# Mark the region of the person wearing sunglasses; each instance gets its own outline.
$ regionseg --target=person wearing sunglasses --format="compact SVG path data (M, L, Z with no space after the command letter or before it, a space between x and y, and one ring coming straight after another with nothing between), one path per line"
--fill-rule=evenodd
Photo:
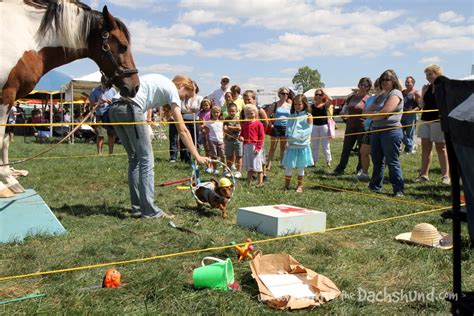
M369 97L368 94L372 86L372 82L369 77L364 77L359 80L358 86L358 90L347 98L342 113L342 117L346 119L346 126L343 144L343 148L338 166L334 169L333 175L342 175L348 163L353 146L357 143L357 148L360 148L363 135L365 132L364 124L365 118L361 115L364 111L366 102ZM355 173L358 173L362 168L360 155L358 152L358 162Z
M379 80L383 93L377 97L367 110L367 114L378 114L372 116L372 133L370 133L371 154L373 165L373 170L372 177L369 184L369 189L375 192L380 193L382 189L384 177L384 169L386 164L389 170L389 180L392 185L394 197L400 197L404 195L404 181L399 157L400 155L400 148L403 137L400 121L403 113L404 99L401 90L403 90L396 74L393 70L386 70L380 75Z
M311 138L312 155L315 167L319 158L319 148L322 147L324 158L327 166L330 167L332 159L330 147L329 126L327 116L333 114L333 108L330 97L326 95L323 89L316 89L314 95L314 103L310 106L310 111L313 118L313 124Z
M267 109L267 114L270 118L274 118L275 120L269 122L272 124L271 135L270 149L269 149L267 165L267 171L271 168L273 157L276 151L279 141L280 145L280 156L279 160L281 164L283 158L286 147L287 139L286 135L287 119L290 115L291 105L287 100L289 95L289 89L282 87L278 91L279 100L270 105Z

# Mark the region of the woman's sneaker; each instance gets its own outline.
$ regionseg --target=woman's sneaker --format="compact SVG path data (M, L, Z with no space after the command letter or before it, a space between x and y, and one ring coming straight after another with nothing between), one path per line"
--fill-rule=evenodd
M204 171L209 174L213 174L214 172L215 171L211 168L208 168Z
M446 185L450 185L451 184L450 177L448 176L443 176L442 179L442 183Z
M238 179L239 179L243 176L242 175L238 170L236 173L235 171L234 177Z
M171 214L169 214L165 212L161 212L153 215L142 215L141 218L144 219L173 219L175 216Z
M419 175L415 180L415 182L428 182L429 180L429 178L427 176L423 175Z

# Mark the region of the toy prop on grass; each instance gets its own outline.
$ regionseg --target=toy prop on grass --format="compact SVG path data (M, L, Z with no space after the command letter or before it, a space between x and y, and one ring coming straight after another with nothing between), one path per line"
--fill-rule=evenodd
M233 244L235 249L237 250L237 254L239 262L242 262L246 258L252 261L253 257L251 251L255 250L253 245L251 245L251 239L246 239L246 241L244 245L242 246L236 245L236 243L234 242L230 243Z
M202 182L200 178L200 173L198 167L194 164L193 164L190 188L193 196L197 203L198 209L203 209L204 205L207 204L214 208L218 208L222 213L224 220L227 216L227 205L234 193L235 189L235 179L231 170L223 163L217 160L211 160L211 162L215 162L221 164L223 168L231 174L231 179L223 177L218 180L212 179L206 182Z
M118 288L121 284L121 273L117 270L115 268L111 268L107 270L103 279L102 287L105 288Z

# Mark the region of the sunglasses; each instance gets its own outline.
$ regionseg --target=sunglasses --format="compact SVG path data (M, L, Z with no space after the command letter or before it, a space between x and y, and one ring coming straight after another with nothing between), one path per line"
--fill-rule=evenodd
M288 95L288 93L284 92L280 92L280 95Z
M314 95L316 96L321 96L325 95L321 93L317 93L317 94Z
M359 84L360 87L367 88L369 87L369 85L363 84Z

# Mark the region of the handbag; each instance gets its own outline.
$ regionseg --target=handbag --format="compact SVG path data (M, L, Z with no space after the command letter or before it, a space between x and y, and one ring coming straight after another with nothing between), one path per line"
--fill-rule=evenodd
M265 129L265 134L271 136L271 134L273 126L273 122L272 120L268 120ZM274 114L276 110L277 104L276 102L275 102L271 105L275 107L274 108L273 112L267 117L272 118L273 118Z
M329 139L334 139L335 137L335 131L336 123L334 119L333 118L329 118L327 119L328 123L328 133Z
M265 133L266 135L270 135L271 137L271 132L273 127L271 123L272 122L268 122L267 126L265 128Z

